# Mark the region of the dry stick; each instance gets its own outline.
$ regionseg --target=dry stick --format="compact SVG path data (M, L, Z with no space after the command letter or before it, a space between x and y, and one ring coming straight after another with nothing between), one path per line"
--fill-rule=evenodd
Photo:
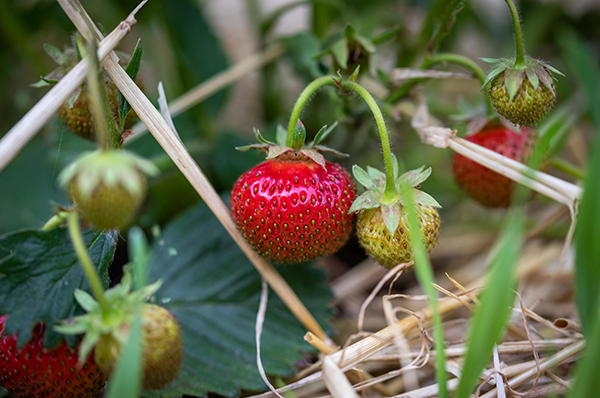
M543 372L560 364L567 359L583 350L585 346L585 340L580 341L571 345L549 358L541 362L539 369ZM518 387L536 376L538 372L537 366L534 366L525 372L513 378L507 384L512 388ZM491 398L497 396L497 391L495 389L483 395L481 398Z
M106 58L102 63L107 73L158 142L195 189L256 268L291 311L306 328L322 339L328 342L329 338L311 314L302 303L294 292L273 266L257 254L247 243L236 227L228 209L206 177L188 152L183 144L171 129L163 117L117 62L111 58ZM92 40L91 33L88 27L94 25L78 0L58 0L65 11L76 27L87 40Z
M88 68L88 58L86 57L76 65L55 85L50 89L46 95L31 108L27 114L16 123L0 140L0 173L10 162L48 121L66 101L73 92L85 79ZM135 14L145 2L145 0L99 44L97 54L99 61L109 55L136 22Z

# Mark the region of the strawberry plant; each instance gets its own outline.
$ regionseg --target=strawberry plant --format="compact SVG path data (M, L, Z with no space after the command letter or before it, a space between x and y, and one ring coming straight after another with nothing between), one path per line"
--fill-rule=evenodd
M598 389L600 260L598 203L600 71L596 52L598 9L590 2L432 0L192 2L103 2L7 0L0 2L0 127L0 398L27 397L181 398L344 397L595 396Z

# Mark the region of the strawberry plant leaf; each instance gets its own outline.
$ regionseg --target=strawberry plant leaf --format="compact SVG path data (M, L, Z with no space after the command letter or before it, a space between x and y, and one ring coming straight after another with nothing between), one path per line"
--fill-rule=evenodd
M163 285L156 295L157 303L167 308L174 314L181 326L185 353L183 367L179 377L165 390L143 392L146 397L179 397L185 394L197 396L211 391L229 397L238 397L240 389L255 390L266 390L256 366L255 323L261 288L261 277L207 207L201 204L182 215L167 226L162 234L152 245L149 268L149 281L163 279ZM287 309L281 301L273 295L269 302L262 337L261 357L267 373L275 375L292 375L295 361L304 359L301 351L312 351L311 347L302 340L306 330ZM326 320L331 314L328 304L332 296L325 284L325 274L307 265L278 268L282 275L321 325L326 326Z
M136 46L132 54L129 64L127 65L126 72L131 79L135 82L140 67L143 49L141 39L138 39ZM129 112L131 108L130 104L129 104L119 89L118 96L118 106L120 126L122 130L126 117Z
M42 320L46 324L45 346L52 347L59 343L63 337L52 329L59 320L83 313L73 295L75 288L90 292L90 288L81 266L78 261L66 229L58 228L50 231L43 231L35 229L22 230L0 236L0 246L11 253L0 260L0 314L9 314L6 325L6 334L19 333L18 344L22 345L31 337L33 326ZM92 260L96 266L104 287L108 287L108 268L113 258L116 245L116 235L112 233L103 233L88 229L83 232L83 238ZM70 336L66 338L72 347L76 337Z

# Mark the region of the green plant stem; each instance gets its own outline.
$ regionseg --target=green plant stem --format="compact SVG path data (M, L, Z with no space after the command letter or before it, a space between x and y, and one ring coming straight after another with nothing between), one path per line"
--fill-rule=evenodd
M523 66L525 65L524 56L524 49L523 42L521 25L518 12L513 0L505 0L505 1L509 8L513 21L515 33L516 47L516 54L515 67Z
M43 231L49 231L57 227L64 222L67 218L69 214L69 212L59 212L59 213L55 215L46 222L42 228Z
M449 53L440 53L431 57L430 60L431 64L436 64L446 62L448 62L460 65L472 71L480 81L482 85L485 83L486 76L482 69L472 60L470 58L463 56L459 54Z
M78 214L76 211L72 211L68 219L68 228L70 237L74 248L80 263L85 273L94 295L102 310L103 314L109 314L109 307L105 297L103 288L98 275L91 259L87 251L81 232Z
M550 166L567 174L580 180L582 180L585 178L585 174L583 170L564 160L556 157L550 160Z
M381 141L384 160L386 179L386 188L384 194L384 201L386 197L391 201L397 198L397 192L394 181L392 156L389 138L383 115L377 103L370 93L363 87L359 84L351 81L336 81L332 76L326 76L317 79L310 83L301 93L293 109L288 125L288 131L286 139L286 145L291 147L294 129L302 111L308 100L318 89L324 86L338 86L346 90L352 91L359 95L371 109L377 125Z

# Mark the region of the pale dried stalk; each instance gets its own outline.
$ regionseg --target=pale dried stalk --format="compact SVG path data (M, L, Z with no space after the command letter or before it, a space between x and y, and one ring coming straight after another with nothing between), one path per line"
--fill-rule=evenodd
M571 357L577 354L584 349L586 341L582 340L566 348L551 357L544 360L540 363L540 370L543 372L560 364ZM533 366L528 370L510 380L507 385L514 389L523 384L537 375L538 371L537 366ZM497 392L495 388L484 395L480 398L492 398L497 396Z
M77 64L32 107L0 140L0 173L48 121L67 100L76 88L85 80L89 62L87 56ZM99 44L97 54L99 60L104 59L107 55L112 54L112 51L129 31L136 22L135 14L145 2L144 1L104 39Z
M441 148L449 147L459 154L464 156L510 179L526 186L567 206L572 206L581 199L582 189L578 186L541 172L532 169L519 162L476 144L456 136L456 131L446 128L429 125L429 116L425 102L421 100L417 110L411 122L412 127L416 130L423 142Z
M342 370L346 370L365 360L389 345L393 341L395 328L388 327L342 350L331 355L332 358ZM526 276L534 272L544 265L548 262L556 258L561 249L558 245L548 245L548 248L541 253L537 253L533 256L522 257L517 271L517 278ZM418 319L412 315L399 321L396 327L399 332L405 334L418 326ZM440 314L445 314L463 305L455 300L445 300L438 303ZM469 291L484 286L487 281L487 277L485 276L470 284L465 288ZM420 312L424 324L430 320L432 315L431 307L427 307Z
M327 387L333 398L360 398L356 392L352 387L352 386L341 370L337 367L335 363L328 355L323 360L323 379Z
M266 261L251 248L237 229L228 209L180 140L171 129L163 117L117 62L112 58L108 57L102 63L112 80L130 104L132 108L149 129L157 141L196 190L238 245L269 284L291 311L306 328L325 341L330 340L323 330L286 282L270 263ZM95 29L93 34L88 27L94 25L78 0L57 0L60 4L76 27L87 40L93 40L99 37L100 33Z
M436 70L429 70L410 68L394 68L390 74L390 78L393 83L398 84L410 79L423 78L433 78L444 79L448 78L465 79L476 79L476 76L468 73L440 71Z
M554 321L553 324L554 327L560 330L563 330L569 332L577 333L581 333L581 325L580 323L570 319L563 318L559 318Z
M247 74L260 67L271 62L281 56L285 52L285 48L280 42L272 45L260 53L254 54L236 64L224 71L219 73L198 85L171 102L169 107L172 117L179 115L214 94L226 87L232 84ZM138 123L130 130L134 133L124 142L128 144L143 136L148 131L144 123Z

